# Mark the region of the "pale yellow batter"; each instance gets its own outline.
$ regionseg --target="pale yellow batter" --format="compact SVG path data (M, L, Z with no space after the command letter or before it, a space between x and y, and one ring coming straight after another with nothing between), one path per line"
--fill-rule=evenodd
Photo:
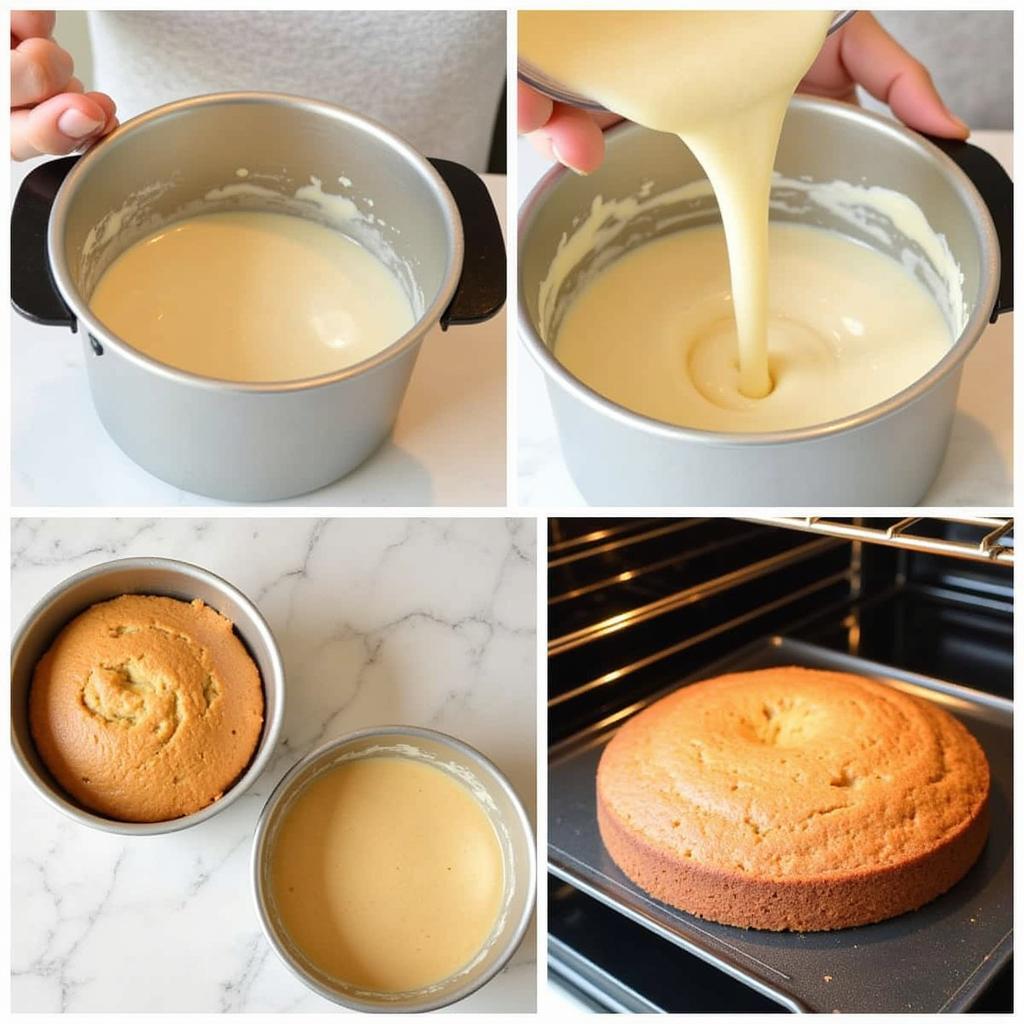
M206 377L245 382L279 382L329 374L366 359L398 340L415 322L411 304L395 276L371 253L337 231L301 218L280 213L239 211L204 214L179 221L129 247L104 272L90 300L91 310L109 329L137 349L162 362Z
M328 974L358 989L387 993L409 991L440 982L469 963L484 946L496 922L505 892L502 848L487 813L466 785L439 767L403 756L372 756L340 764L312 782L295 801L279 829L271 857L272 892L281 921L305 956Z
M558 334L554 354L580 381L621 405L667 423L721 432L756 432L789 429L830 421L872 406L910 385L938 362L951 343L948 326L928 291L899 262L832 232L795 224L773 224L770 231L771 253L767 334L770 374L777 384L768 396L754 400L741 393L725 240L719 225L681 231L637 247L596 276L570 304Z
M746 396L762 397L772 389L766 337L767 323L768 213L772 170L784 115L790 98L819 51L834 11L753 12L677 11L525 11L519 13L519 54L526 62L561 83L644 126L679 135L700 162L715 190L728 242L735 316L738 325L739 387Z

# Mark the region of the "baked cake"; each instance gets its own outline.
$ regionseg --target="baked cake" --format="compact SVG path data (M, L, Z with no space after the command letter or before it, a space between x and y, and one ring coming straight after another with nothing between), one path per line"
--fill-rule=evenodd
M598 822L607 851L625 874L648 893L681 910L724 924L772 930L819 931L877 922L920 907L952 887L976 861L987 837L990 776L986 758L975 738L942 708L888 685L854 675L786 667L728 675L681 688L629 720L604 749L597 775Z
M81 806L112 819L133 822L165 821L196 812L221 797L247 768L262 731L264 703L259 671L227 619L198 599L189 603L165 597L129 595L91 606L65 627L35 669L29 700L31 732L38 752L59 785Z

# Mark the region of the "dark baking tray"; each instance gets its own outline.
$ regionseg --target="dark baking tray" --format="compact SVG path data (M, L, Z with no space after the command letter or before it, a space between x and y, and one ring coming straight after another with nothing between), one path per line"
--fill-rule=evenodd
M828 933L771 933L713 924L676 910L646 895L617 868L605 851L598 832L595 802L595 770L603 747L628 716L667 693L669 689L629 709L627 714L552 749L549 766L548 835L550 871L686 950L712 963L796 1012L959 1012L967 1008L1012 954L1012 702L932 678L925 677L797 641L776 637L759 641L678 685L730 671L788 665L849 671L875 677L940 704L968 727L984 748L992 770L991 833L980 860L952 890L921 909L880 924Z

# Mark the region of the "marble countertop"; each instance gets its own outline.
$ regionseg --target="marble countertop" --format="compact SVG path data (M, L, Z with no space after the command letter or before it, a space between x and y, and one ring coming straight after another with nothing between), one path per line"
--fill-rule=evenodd
M282 738L268 769L238 801L201 825L171 835L131 840L75 824L43 801L13 762L11 767L12 1007L15 1011L183 1011L324 1012L337 1007L303 987L271 949L258 924L250 877L251 840L257 817L271 790L291 765L321 743L361 727L385 724L420 724L456 735L484 752L505 772L536 822L536 525L532 519L331 520L218 518L159 520L14 520L12 527L12 618L15 628L36 600L67 576L99 561L156 554L198 563L234 583L259 605L278 641L285 665L288 695ZM532 1011L536 1004L536 923L507 968L481 990L450 1009L465 1012Z
M483 324L433 330L425 339L391 439L350 476L310 494L270 504L324 507L425 506L504 506L506 485L506 314L505 310ZM106 433L93 409L80 340L66 329L34 324L11 312L12 437L12 503L16 506L74 506L169 507L225 504L220 501L183 491L150 475L124 455ZM506 211L506 177L486 174L484 179L504 227ZM14 190L32 164L22 164L11 173Z
M937 507L958 506L1009 507L1012 503L1013 315L1008 313L987 328L965 364L951 438L943 467L922 505ZM567 508L587 505L570 477L561 452L543 373L519 342L514 347L516 380L517 466L515 476L518 505L528 507ZM518 143L518 205L522 204L533 185L550 166L523 138ZM1013 134L1006 131L977 131L970 141L994 154L1012 176Z

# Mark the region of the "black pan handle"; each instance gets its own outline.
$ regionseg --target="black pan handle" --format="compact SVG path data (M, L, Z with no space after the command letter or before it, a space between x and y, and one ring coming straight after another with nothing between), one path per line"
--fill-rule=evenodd
M998 161L987 151L963 141L925 136L953 160L969 177L988 207L996 230L1001 258L1000 280L995 304L991 312L990 321L994 323L998 316L1013 309L1013 182Z
M23 180L18 192L11 215L11 298L15 310L29 320L46 325L70 327L73 332L77 326L76 317L67 307L56 287L50 267L47 233L51 210L58 190L79 157L73 156L48 161L33 169Z
M430 162L440 175L454 197L462 221L465 249L462 273L453 298L439 320L443 330L450 324L472 324L488 320L502 308L506 297L506 258L500 223L486 186L477 174L458 163L431 157Z

